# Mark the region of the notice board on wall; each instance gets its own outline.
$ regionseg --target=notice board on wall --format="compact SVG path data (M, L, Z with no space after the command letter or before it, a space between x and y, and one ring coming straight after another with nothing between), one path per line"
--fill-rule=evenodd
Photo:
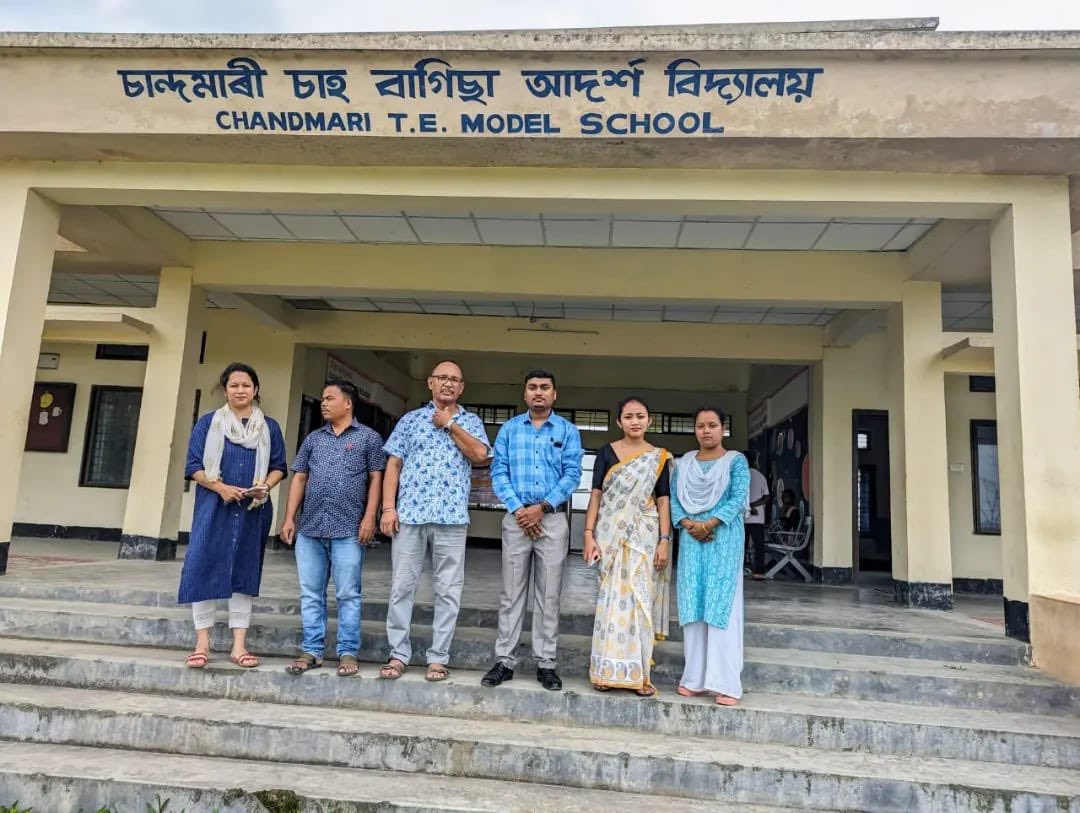
M71 428L76 388L75 383L53 382L36 382L34 386L25 446L25 451L56 452L63 453L67 452Z

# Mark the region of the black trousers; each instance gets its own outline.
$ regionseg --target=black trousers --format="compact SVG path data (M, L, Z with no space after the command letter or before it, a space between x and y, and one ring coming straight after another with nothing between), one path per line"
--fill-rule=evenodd
M765 532L765 526L761 524L748 524L745 527L746 544L752 554L752 574L764 574L766 563Z

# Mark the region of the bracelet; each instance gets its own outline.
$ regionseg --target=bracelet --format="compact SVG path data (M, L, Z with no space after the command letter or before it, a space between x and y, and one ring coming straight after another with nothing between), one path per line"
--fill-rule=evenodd
M390 511L397 512L397 509L394 507L383 507L382 510L383 512Z
M583 532L584 533L593 533L594 529L590 528L585 528Z

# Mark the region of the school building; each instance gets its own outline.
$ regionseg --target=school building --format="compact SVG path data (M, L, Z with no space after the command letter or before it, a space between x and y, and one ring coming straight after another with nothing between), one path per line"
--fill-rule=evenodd
M465 369L465 403L479 411L492 431L520 406L523 372L541 366L559 375L559 402L593 450L618 435L612 412L619 397L640 392L656 412L653 440L677 453L693 448L693 408L716 403L731 414L730 447L753 450L776 495L790 488L814 521L806 562L815 579L843 585L883 572L903 605L950 609L954 590L1002 592L1007 634L1030 640L1041 669L1080 682L1080 413L1076 288L1080 235L1080 33L940 33L929 20L804 25L364 35L132 35L0 34L0 379L3 389L0 447L0 572L22 536L121 539L120 557L170 559L189 525L192 496L181 475L192 418L221 404L215 376L231 360L250 362L262 378L263 409L285 426L290 453L318 419L317 399L328 373L352 377L366 397L359 417L382 431L426 398L425 377L437 360L452 356ZM498 536L494 513L476 511L473 535Z

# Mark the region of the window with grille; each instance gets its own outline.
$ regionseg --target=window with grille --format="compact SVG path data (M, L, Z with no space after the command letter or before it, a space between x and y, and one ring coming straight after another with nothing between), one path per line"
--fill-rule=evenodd
M694 434L695 428L695 416L688 414L670 414L666 416L665 428L665 432L671 434Z
M483 405L465 406L467 410L476 413L486 425L500 425L512 418L515 413L514 408L509 406Z
M80 485L86 487L125 488L129 487L142 395L142 388L106 386L93 386L91 393L91 399L81 472Z
M609 412L605 410L574 409L572 421L580 430L587 431L607 431L609 427Z

